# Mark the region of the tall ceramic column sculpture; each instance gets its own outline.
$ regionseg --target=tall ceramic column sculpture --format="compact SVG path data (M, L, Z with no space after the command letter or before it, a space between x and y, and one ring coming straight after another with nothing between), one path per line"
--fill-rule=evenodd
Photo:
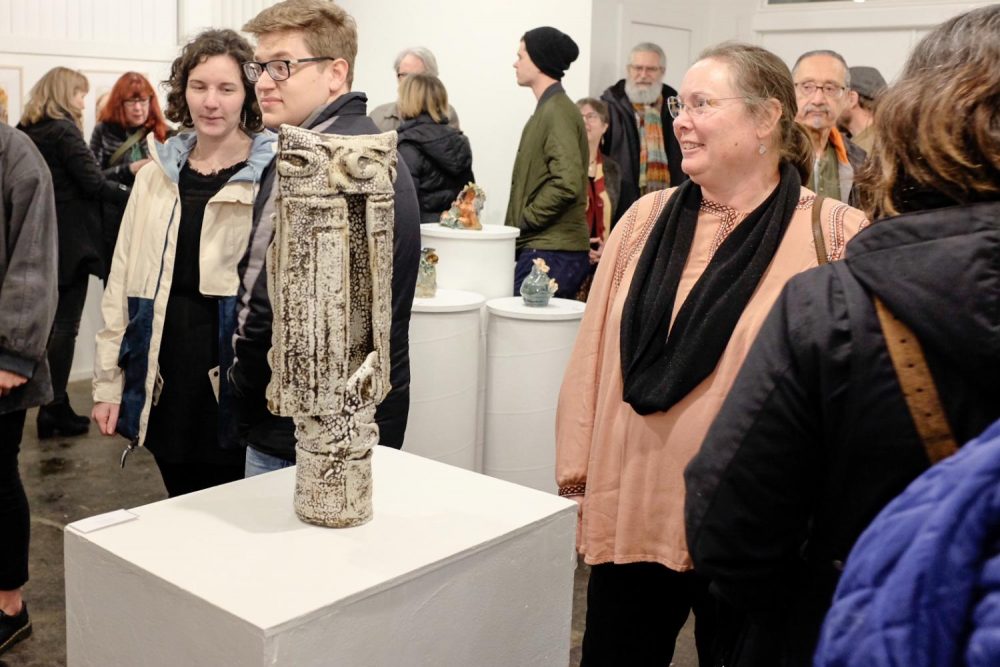
M273 339L269 359L273 377L266 391L270 411L293 418L296 428L297 475L294 505L298 517L307 522L330 527L347 527L362 524L372 517L371 449L379 440L373 412L389 390L392 263L396 134L345 136L324 134L286 125L280 128L277 163L278 191L275 237L268 257L268 278L273 311Z

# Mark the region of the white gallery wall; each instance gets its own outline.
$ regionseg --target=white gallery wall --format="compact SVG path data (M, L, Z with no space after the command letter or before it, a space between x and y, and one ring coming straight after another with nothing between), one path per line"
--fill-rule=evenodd
M826 2L768 6L764 0L511 0L447 1L419 4L399 0L341 0L341 4L356 18L359 28L359 48L354 87L367 93L370 107L395 99L396 81L391 63L399 49L419 44L431 48L438 58L440 73L473 147L475 174L489 195L484 214L486 223L502 224L509 192L510 174L522 127L536 105L531 92L516 85L512 66L521 34L530 28L550 24L571 35L582 51L562 82L572 98L594 95L624 76L628 50L638 41L660 42L668 55L666 82L677 88L686 69L704 47L728 39L739 39L769 47L791 64L799 53L814 48L833 48L843 53L849 63L878 66L889 80L898 73L913 44L934 25L962 11L989 3L905 0L870 0L864 3ZM165 78L181 44L205 26L237 28L273 0L0 0L0 83L11 95L11 120L15 122L30 86L51 67L62 65L82 70L92 82L87 109L87 139L93 122L93 101L125 70L144 72L156 84ZM92 281L71 379L84 379L91 375L94 335L99 327L100 282Z

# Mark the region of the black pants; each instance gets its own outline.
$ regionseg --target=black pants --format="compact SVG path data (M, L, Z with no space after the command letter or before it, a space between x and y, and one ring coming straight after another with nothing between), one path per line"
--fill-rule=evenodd
M76 340L86 299L89 281L89 276L83 275L70 284L58 288L58 302L53 325L47 345L47 355L49 363L54 396L52 404L64 403L67 399L66 388L72 365Z
M700 665L704 667L711 665L712 646L715 639L716 623L715 604L709 592L707 579L693 572L679 573L657 563L607 564L592 566L588 588L586 626L583 642L581 667L615 667L621 665L666 667L672 660L677 637L692 609L696 617L695 636Z
M245 464L242 460L233 465L196 462L175 463L166 461L153 455L170 498L238 480L244 479Z
M28 501L19 475L18 458L26 411L20 410L0 415L0 590L9 591L18 589L28 581L28 556L30 529L30 519Z

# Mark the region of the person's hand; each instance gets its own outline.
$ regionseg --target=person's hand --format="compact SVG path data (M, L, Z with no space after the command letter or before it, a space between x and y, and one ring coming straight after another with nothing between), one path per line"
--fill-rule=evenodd
M596 265L599 261L603 252L604 246L603 240L595 237L590 239L590 244L591 248L588 255L590 265Z
M0 397L6 396L14 389L26 383L28 378L6 370L0 370Z
M116 424L118 419L120 408L120 404L99 402L94 405L91 416L93 420L98 426L100 432L104 435L114 435L116 431Z
M146 158L130 163L129 168L133 175L137 173L141 168L151 161L150 158Z
M583 504L585 496L581 494L579 495L566 496L567 498L576 502L578 506L577 511L576 543L576 547L578 552L582 553L581 549L582 529L582 518Z

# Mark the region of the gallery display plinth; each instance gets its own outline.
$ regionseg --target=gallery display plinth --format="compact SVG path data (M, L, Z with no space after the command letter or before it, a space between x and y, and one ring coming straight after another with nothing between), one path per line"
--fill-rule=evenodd
M572 502L391 449L374 448L374 519L362 527L327 530L297 520L292 505L295 470L288 469L137 508L132 520L92 530L94 518L66 527L65 548L68 664L72 666L206 666L455 665L565 665L569 650L576 508Z
M500 225L484 225L481 230L452 229L435 223L421 224L421 243L423 247L434 247L439 259L437 266L437 283L439 287L472 291L484 295L487 299L511 295L513 289L515 244L520 232L517 228Z
M488 300L489 321L487 338L485 430L484 439L483 470L485 474L553 493L557 490L554 477L555 463L555 415L559 391L585 306L582 302L553 298L546 307L527 307L519 296Z
M411 370L410 407L404 446L405 451L469 470L476 470L477 417L480 393L481 308L485 301L484 296L471 292L438 288L434 298L415 298L413 304L410 325L410 366Z

